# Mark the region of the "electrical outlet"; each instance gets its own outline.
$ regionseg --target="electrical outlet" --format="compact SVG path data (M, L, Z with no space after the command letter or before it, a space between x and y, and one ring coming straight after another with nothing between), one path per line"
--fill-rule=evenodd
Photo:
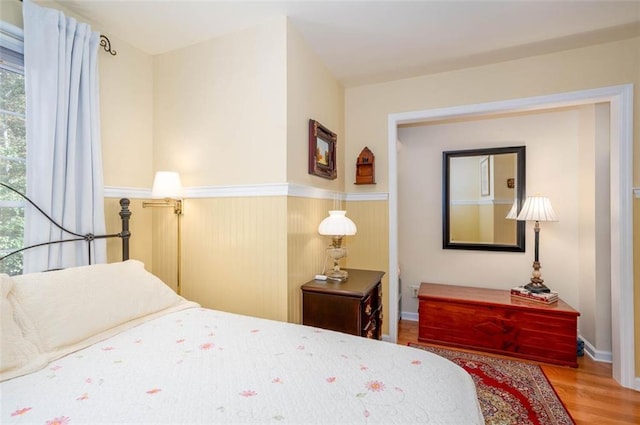
M417 285L414 285L410 286L412 290L412 298L417 298L418 296L419 286Z

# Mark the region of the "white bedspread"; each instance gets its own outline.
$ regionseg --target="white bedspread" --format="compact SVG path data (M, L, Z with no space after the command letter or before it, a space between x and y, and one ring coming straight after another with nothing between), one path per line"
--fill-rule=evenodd
M53 362L44 369L0 384L1 409L0 424L118 424L151 423L157 424L234 423L350 424L361 423L399 424L483 424L473 382L468 374L449 361L423 350L302 326L259 319L200 308L191 308L159 317Z

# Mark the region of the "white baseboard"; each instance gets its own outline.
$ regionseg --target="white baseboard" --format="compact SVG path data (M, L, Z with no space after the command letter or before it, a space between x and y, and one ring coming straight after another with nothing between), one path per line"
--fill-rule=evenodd
M400 316L402 320L414 321L418 321L419 320L418 313L410 312L401 312Z
M594 347L590 342L580 335L579 334L579 338L584 342L584 351L595 361L608 363L612 363L612 352L608 351L599 350Z

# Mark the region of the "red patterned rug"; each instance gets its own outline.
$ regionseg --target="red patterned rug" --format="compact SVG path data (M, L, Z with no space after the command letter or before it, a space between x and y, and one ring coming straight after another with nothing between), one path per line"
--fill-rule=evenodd
M427 350L446 358L459 365L471 375L476 385L479 402L487 425L574 425L574 422L540 367L534 364L471 353L409 343L411 347Z

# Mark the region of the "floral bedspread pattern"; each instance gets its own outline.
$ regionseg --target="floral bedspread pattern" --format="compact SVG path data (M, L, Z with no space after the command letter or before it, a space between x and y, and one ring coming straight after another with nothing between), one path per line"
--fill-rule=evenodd
M80 351L68 355L31 374L3 382L0 387L1 413L0 422L4 424L121 424L144 423L161 424L231 423L406 424L483 424L474 385L469 375L451 362L425 351L314 328L260 319L200 308L191 308L154 319Z

